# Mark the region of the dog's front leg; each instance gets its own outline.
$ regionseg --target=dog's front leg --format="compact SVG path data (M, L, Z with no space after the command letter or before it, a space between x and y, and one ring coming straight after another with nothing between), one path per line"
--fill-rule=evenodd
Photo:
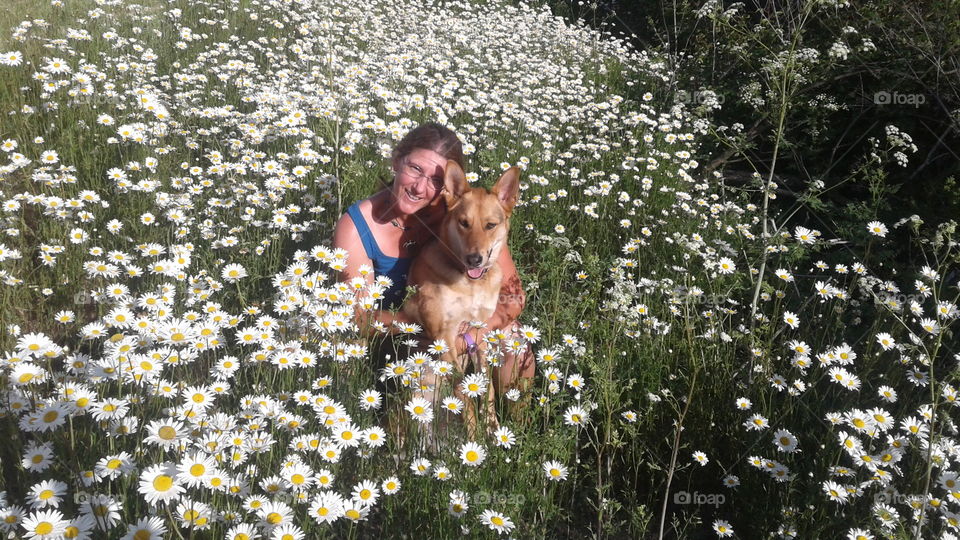
M454 385L453 389L454 395L464 403L464 420L467 430L468 436L472 438L476 438L478 430L477 410L473 399L464 392L462 382ZM443 338L448 345L449 349L442 357L443 360L450 363L461 378L466 375L469 367L469 358L467 354L458 355L455 346L456 333L448 332Z

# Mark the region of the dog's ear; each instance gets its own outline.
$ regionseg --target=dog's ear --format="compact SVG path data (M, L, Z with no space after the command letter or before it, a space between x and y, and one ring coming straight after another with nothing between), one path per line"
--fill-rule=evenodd
M448 209L452 208L459 200L465 192L467 188L467 182L464 171L454 160L448 160L445 168L444 189L444 196Z
M503 173L491 190L491 192L497 196L498 200L506 213L509 217L517 201L520 179L520 169L514 166Z

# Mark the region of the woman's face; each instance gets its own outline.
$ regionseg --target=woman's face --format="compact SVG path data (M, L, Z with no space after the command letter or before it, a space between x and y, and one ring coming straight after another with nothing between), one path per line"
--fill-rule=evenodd
M439 204L439 195L443 187L445 166L447 161L443 156L431 150L421 149L416 149L404 157L394 161L395 179L391 188L397 213L408 215L413 214L425 208Z

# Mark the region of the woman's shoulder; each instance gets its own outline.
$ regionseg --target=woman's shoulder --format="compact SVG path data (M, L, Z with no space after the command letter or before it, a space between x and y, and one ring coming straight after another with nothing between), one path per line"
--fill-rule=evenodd
M345 210L336 223L334 230L334 244L341 243L348 240L359 240L359 231L355 216L358 212L363 219L363 207L365 203L369 207L369 199L363 199L354 203Z
M370 197L366 199L362 199L355 202L344 210L339 219L336 225L337 229L344 225L350 228L356 228L355 220L353 216L359 213L360 217L367 221L370 211L371 204Z

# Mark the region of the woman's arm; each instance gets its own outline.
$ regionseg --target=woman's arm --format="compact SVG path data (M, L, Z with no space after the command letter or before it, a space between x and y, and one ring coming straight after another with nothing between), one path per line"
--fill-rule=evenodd
M497 307L494 313L487 322L487 329L502 329L519 318L525 305L525 294L514 261L506 245L501 251L498 262L502 275L502 282Z
M367 255L355 224L349 214L344 214L338 221L334 231L333 240L333 247L345 249L349 254L345 268L339 272L339 280L347 282L361 276L360 268L363 264L372 267L372 261ZM408 323L413 322L399 312L395 314L386 310L365 310L358 306L354 310L354 321L364 335L373 333L373 323L379 322L387 327L391 333L397 333L397 329L393 322ZM368 284L372 283L374 278L371 273L363 278Z

